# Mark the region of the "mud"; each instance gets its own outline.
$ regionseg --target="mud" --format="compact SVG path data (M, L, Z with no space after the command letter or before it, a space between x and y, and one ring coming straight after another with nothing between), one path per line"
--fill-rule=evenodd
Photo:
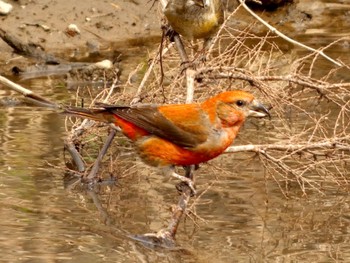
M0 16L0 29L10 33L20 39L25 43L34 43L47 52L69 61L86 61L93 62L104 59L108 59L114 62L122 60L139 58L146 60L145 54L150 50L155 50L159 45L161 38L162 17L158 1L140 0L126 0L114 2L106 1L83 1L78 4L74 1L62 0L58 1L35 0L37 1L7 1L13 5L13 9L8 15ZM287 1L287 3L272 12L260 9L256 11L267 21L278 29L292 37L306 32L310 35L320 33L320 29L329 23L331 14L335 9L346 8L346 5L333 4L320 1ZM13 66L34 64L39 61L24 58L17 54L4 42L0 40L0 69L2 74L9 75ZM242 30L256 20L241 8L228 22L229 26L237 29L237 31ZM344 9L344 16L332 17L332 23L338 23L345 28L350 25ZM258 22L251 30L255 34L263 34L267 33L267 28ZM228 14L237 7L238 1L224 1L225 8ZM74 24L80 33L75 34L69 31L68 27Z
M74 1L51 1L40 0L36 1L10 1L14 8L8 15L0 17L0 28L16 36L25 43L34 43L41 46L46 52L54 54L61 58L72 61L93 61L101 58L115 60L120 55L121 51L127 48L154 44L159 41L161 33L161 22L157 6L146 0L136 1L119 1L115 3L108 1L82 1L78 4ZM5 65L10 64L14 59L18 65L24 59L12 53L12 49L4 42L0 40L1 60ZM68 34L67 29L70 24L76 25L81 34Z

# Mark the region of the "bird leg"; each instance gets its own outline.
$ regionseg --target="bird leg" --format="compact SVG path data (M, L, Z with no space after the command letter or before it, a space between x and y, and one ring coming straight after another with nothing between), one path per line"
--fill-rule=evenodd
M190 62L189 61L187 53L186 53L184 45L180 37L180 35L169 26L166 26L162 29L165 30L165 35L170 38L168 39L172 42L174 42L179 53L180 59L181 57L182 64L186 64Z
M189 62L188 56L185 50L184 45L180 37L180 35L176 33L176 35L174 35L174 40L180 56L183 65Z
M193 166L185 166L186 174L186 176L182 176L176 173L173 166L169 166L164 168L163 169L164 174L168 176L168 175L176 178L180 180L181 180L182 183L184 183L190 188L192 192L191 196L192 196L196 195L196 191L194 185L194 181L192 180L193 174L192 176L192 171L193 171L195 167ZM184 192L182 190L181 182L179 187L178 185L177 188L180 192Z
M184 166L183 167L185 171L185 177L191 180L193 184L195 183L194 176L194 171L198 169L199 169L199 165L197 163L196 165L192 165ZM176 185L176 189L180 192L178 193L184 193L185 191L184 187L189 187L188 183L183 181ZM195 192L193 192L192 188L190 188L192 192L191 195L192 198L195 194Z
M199 169L199 165L197 163L196 165L192 165L184 166L183 167L185 171L185 177L189 178L194 181L194 171L198 170Z
M207 54L213 41L213 39L212 38L208 38L204 40L202 48L199 50L195 58L195 60L197 60L200 64L200 62L205 63L207 60L207 55L209 55L209 53Z

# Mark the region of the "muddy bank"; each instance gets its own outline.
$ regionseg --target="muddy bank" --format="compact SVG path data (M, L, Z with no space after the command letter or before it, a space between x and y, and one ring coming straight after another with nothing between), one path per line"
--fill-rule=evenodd
M10 1L14 8L8 15L0 17L1 29L12 34L25 42L38 44L47 52L55 54L64 59L72 61L93 60L104 58L115 60L125 49L129 48L155 44L159 42L161 33L160 24L160 17L157 6L146 0L136 1L120 1L113 3L106 1L85 1L77 3L73 1L51 1L40 0L36 1ZM0 41L1 56L0 61L4 61L3 73L9 70L9 64L26 63L24 59L13 53L11 48L4 42ZM73 36L66 31L70 24L75 24L81 32Z
M0 29L9 32L24 42L34 43L40 46L47 52L56 54L61 58L71 61L96 61L100 59L109 59L113 61L129 58L140 57L147 54L147 50L154 50L160 42L162 17L159 7L159 3L146 0L122 1L115 3L107 1L86 1L77 3L73 1L52 1L39 0L35 1L7 1L14 6L12 10L7 16L0 16ZM347 4L326 3L321 1L295 1L272 11L256 10L262 17L281 31L292 37L305 36L305 32L310 37L324 31L329 23L338 24L343 28L347 28L350 22L347 18ZM0 59L0 69L3 74L9 74L10 65L25 63L37 63L19 57L6 43L0 40L0 48L1 52ZM255 20L242 8L230 18L227 24L238 32L251 24ZM228 14L237 7L239 1L223 1ZM250 30L257 34L264 34L269 30L264 26L258 23ZM66 30L70 24L76 25L80 33L73 36ZM337 10L344 10L343 15L335 17L331 14Z
M13 11L8 15L1 18L1 26L4 31L8 30L19 37L42 45L51 49L67 49L85 45L88 39L95 39L113 42L128 39L160 35L160 17L157 13L157 6L153 6L148 0L132 1L120 1L116 4L106 1L100 1L98 2L89 0L77 3L73 1L61 0L63 1L51 1L39 0L37 1L13 1ZM69 24L76 24L82 33L74 38L64 33Z

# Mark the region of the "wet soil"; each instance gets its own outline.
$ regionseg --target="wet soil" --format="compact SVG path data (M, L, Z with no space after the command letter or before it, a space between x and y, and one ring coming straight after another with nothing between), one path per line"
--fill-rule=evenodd
M138 1L119 1L115 3L108 1L84 1L77 4L73 1L50 1L12 1L11 3L14 7L12 12L6 16L0 17L0 26L2 30L9 33L25 43L33 43L41 48L46 52L55 56L60 59L70 61L82 61L95 62L106 58L114 62L131 57L143 59L142 54L146 51L139 52L144 47L155 47L159 43L161 34L160 24L160 17L157 4L144 0ZM2 63L0 67L2 74L11 75L11 69L15 66L22 68L41 62L37 60L23 57L13 53L13 49L0 40L1 59ZM69 33L68 27L72 24L76 25L80 33L76 34Z
M125 0L115 3L108 1L84 1L77 4L73 1L47 1L43 0L29 1L10 1L14 8L7 16L0 16L0 29L15 36L24 43L33 43L48 53L69 61L85 61L94 62L104 59L108 59L114 62L123 60L126 68L134 61L147 60L147 50L154 50L158 47L162 34L161 30L162 20L159 3L147 0ZM331 33L325 28L329 28L329 21L338 28L347 29L350 23L345 4L329 3L321 1L286 1L286 4L272 11L267 11L260 8L256 10L260 16L281 31L297 39L324 33ZM14 66L25 67L41 61L25 58L13 53L13 49L0 40L0 69L3 75L12 75L11 70ZM241 8L229 21L229 25L238 30L243 30L255 20ZM268 31L262 24L256 23L254 27L250 29L252 33L264 34ZM232 0L224 2L228 13L236 8L238 3ZM76 34L69 33L68 27L72 24L76 25L80 33ZM284 42L280 48L290 49L290 44ZM338 10L340 15L335 17L331 14Z
M14 6L13 11L9 14L0 18L1 22L1 28L21 38L25 41L36 43L41 45L49 52L61 52L64 50L76 50L77 53L81 47L86 47L89 41L99 43L103 49L103 43L133 40L140 39L139 42L142 43L142 38L152 38L160 35L160 17L158 14L157 6L146 0L136 1L119 1L115 3L108 1L83 1L78 4L73 1L52 1L39 0L35 1L10 1ZM80 34L73 37L65 32L70 24L74 24L80 29ZM4 43L1 43L1 49L5 48ZM75 55L73 54L66 54L69 56Z

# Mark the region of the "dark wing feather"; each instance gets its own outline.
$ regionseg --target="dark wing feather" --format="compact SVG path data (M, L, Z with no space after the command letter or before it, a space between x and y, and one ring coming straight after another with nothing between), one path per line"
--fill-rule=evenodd
M202 132L200 137L197 130L195 134L190 131L180 127L176 125L159 112L157 106L153 105L146 105L129 107L125 106L116 106L102 105L108 111L127 121L132 123L141 128L154 135L172 142L173 143L182 147L193 148L197 146L205 141L208 135L206 132Z

